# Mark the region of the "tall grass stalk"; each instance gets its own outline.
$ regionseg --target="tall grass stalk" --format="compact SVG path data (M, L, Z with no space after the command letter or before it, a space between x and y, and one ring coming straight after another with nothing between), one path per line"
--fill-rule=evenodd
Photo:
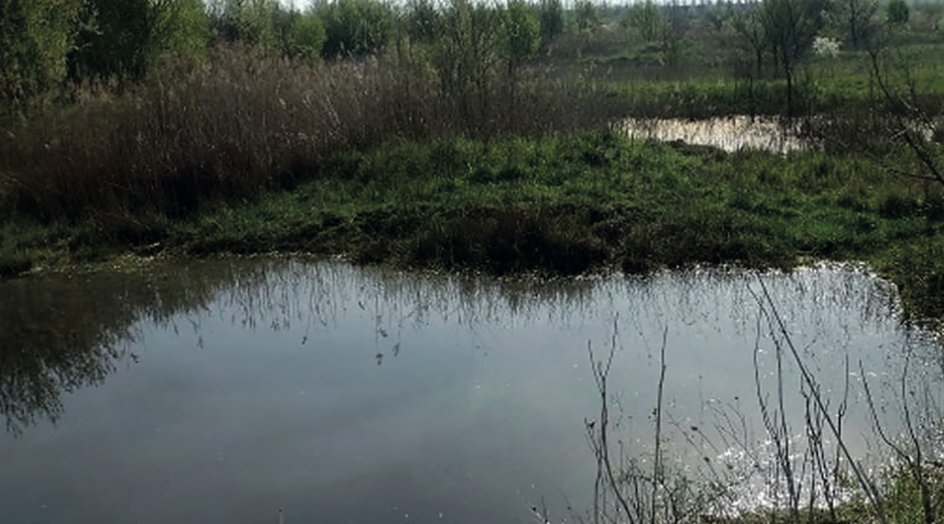
M588 349L601 406L598 420L584 422L588 439L598 467L592 522L628 522L632 524L675 524L685 522L723 522L727 523L774 522L800 523L857 521L938 523L944 499L942 465L935 460L942 415L926 389L921 395L912 380L912 350L907 350L897 388L903 436L891 436L880 421L873 391L860 361L859 372L874 432L894 462L885 470L869 470L850 450L842 425L848 409L849 389L849 362L846 356L844 368L846 375L838 408L831 410L822 386L795 344L764 282L759 280L760 291L750 290L758 306L757 343L754 350L757 399L771 457L763 489L773 490L773 505L737 510L733 504L737 483L764 470L764 461L750 442L745 415L739 406L719 409L715 427L723 447L719 448L696 426L682 432L690 446L698 447L691 434L697 432L715 453L734 451L748 457L751 471L740 473L728 464L716 470L708 456L704 458L705 466L675 471L665 470L663 419L663 393L665 384L667 330L663 335L655 403L651 470L641 467L648 455L644 453L625 459L620 447L620 463L614 462L612 418L608 406L611 394L608 382L617 345L615 328L611 347L605 360L597 362L588 344ZM787 369L793 365L799 374L799 392L804 401L803 436L798 440L786 415ZM758 359L760 337L766 334L774 346L772 397L764 390ZM915 402L923 402L924 412L915 417ZM851 487L846 476L851 473L854 483Z
M239 47L218 48L207 63L194 68L173 61L152 73L143 82L119 92L103 88L82 88L73 93L74 103L38 114L25 122L8 121L2 126L6 137L0 144L0 197L8 212L34 214L44 219L72 223L92 217L100 221L131 217L130 222L178 217L194 211L210 199L248 198L267 188L293 187L299 180L317 177L326 156L351 148L365 148L396 139L418 139L431 136L472 135L483 138L506 134L530 136L605 125L617 111L588 84L570 83L535 74L522 80L517 88L514 115L503 109L511 105L502 99L471 115L443 91L436 73L415 59L367 59L357 62L303 64L276 58L264 58ZM499 98L512 93L508 78L488 77L490 95Z

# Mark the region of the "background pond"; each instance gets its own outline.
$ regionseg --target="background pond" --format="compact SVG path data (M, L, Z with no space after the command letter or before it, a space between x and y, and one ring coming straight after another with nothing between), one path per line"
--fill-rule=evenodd
M0 435L0 505L3 523L276 523L282 506L286 523L451 522L534 522L531 507L546 505L555 521L583 514L589 506L595 472L584 423L597 417L601 402L591 373L588 344L599 359L616 347L610 378L610 401L624 453L645 457L651 437L662 336L666 333L666 446L681 465L723 455L732 443L691 428L720 428L722 412L744 415L743 443L762 450L765 440L759 421L754 359L765 391L773 374L772 343L754 294L763 278L798 347L821 382L825 395L838 403L849 377L851 406L844 425L857 455L872 451L857 362L874 379L879 405L895 406L882 384L894 386L904 351L915 351L914 367L939 375L931 338L899 325L890 286L852 267L817 268L777 274L716 270L659 273L645 278L608 277L543 281L406 273L325 261L237 259L154 266L143 272L44 276L0 282L0 406L9 429ZM785 406L791 417L803 417L803 397L793 394ZM788 365L786 390L797 392L797 382Z

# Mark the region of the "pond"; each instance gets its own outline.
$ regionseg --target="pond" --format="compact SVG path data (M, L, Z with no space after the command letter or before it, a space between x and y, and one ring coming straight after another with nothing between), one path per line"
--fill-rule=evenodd
M778 119L770 117L759 117L753 118L741 115L724 118L715 118L699 120L677 119L626 119L621 124L623 130L633 138L650 139L669 142L680 141L690 145L707 146L713 147L729 152L744 150L759 150L776 152L782 154L810 149L810 144L802 139L795 129L785 128Z
M262 258L157 264L142 271L67 275L49 274L0 282L0 414L9 429L0 435L0 506L4 523L192 522L209 523L536 522L534 507L551 514L552 522L573 520L590 508L597 465L588 445L587 426L599 418L601 403L590 362L614 353L606 401L624 454L644 457L650 451L663 339L665 350L665 450L681 465L732 455L732 440L747 452L767 444L757 401L772 390L775 366L773 337L758 305L763 281L796 346L834 407L847 395L850 405L843 422L850 449L861 458L874 453L860 378L873 377L875 404L892 407L903 354L915 355L912 366L930 376L940 375L933 337L898 322L894 288L858 267L824 266L784 274L712 269L657 273L646 277L608 276L550 280L490 278L355 267L339 261ZM801 420L804 404L794 370L787 361L785 411ZM711 437L705 427L723 431L725 414L743 417L742 440ZM763 488L749 482L740 504L757 504ZM893 427L897 410L879 413Z

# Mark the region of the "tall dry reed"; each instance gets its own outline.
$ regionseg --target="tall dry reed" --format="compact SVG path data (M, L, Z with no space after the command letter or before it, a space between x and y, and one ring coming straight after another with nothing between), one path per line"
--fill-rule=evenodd
M30 120L3 124L5 139L0 145L0 197L8 211L73 222L93 216L144 216L177 217L193 211L209 199L243 197L270 188L284 187L319 174L326 157L346 148L367 147L398 137L418 139L434 135L469 134L480 136L550 133L603 124L619 112L606 97L597 96L591 84L570 83L545 76L523 76L514 90L506 77L489 79L488 92L493 98L484 110L468 111L467 107L482 97L460 100L442 88L434 70L409 58L323 64L300 64L281 59L263 59L242 48L217 48L207 62L195 68L183 62L164 64L140 84L123 90L81 88L69 104L31 116Z

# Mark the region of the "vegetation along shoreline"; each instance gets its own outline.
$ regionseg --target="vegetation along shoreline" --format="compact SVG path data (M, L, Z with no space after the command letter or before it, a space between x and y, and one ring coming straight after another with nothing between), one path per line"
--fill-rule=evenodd
M755 5L579 6L569 10L557 2L478 4L458 0L443 6L420 0L401 6L352 0L296 11L272 2L130 2L116 12L107 0L96 0L57 10L55 1L19 6L21 17L4 15L5 60L19 65L2 78L4 143L0 148L0 275L102 262L127 254L181 256L298 251L347 255L357 262L482 270L497 274L526 271L573 274L609 267L632 272L702 263L734 263L754 267L791 267L806 259L863 260L899 286L907 318L941 318L944 314L944 184L939 178L942 132L934 126L944 101L944 36L925 20L940 15L932 8L897 14L898 4L869 4L873 16L854 21L837 5L830 18L800 0L778 0ZM789 121L811 148L786 154L768 151L723 152L709 147L630 139L618 130L621 119L726 117L764 115ZM777 33L792 15L809 17L789 34Z
M787 269L810 260L863 261L899 287L905 322L944 320L944 8L941 3L898 0L785 0L603 4L586 0L525 2L334 0L298 9L270 0L8 0L0 11L0 255L0 279L44 270L93 267L145 258L285 252L346 255L356 262L506 274L526 272L567 275L614 269L634 273L706 263ZM916 456L898 450L901 466L885 490L862 484L870 504L849 502L855 520L936 523L942 515L940 480L915 443ZM723 120L775 122L801 146L789 151L730 149L629 137L625 122ZM798 498L787 521L820 520L812 508L801 517Z

